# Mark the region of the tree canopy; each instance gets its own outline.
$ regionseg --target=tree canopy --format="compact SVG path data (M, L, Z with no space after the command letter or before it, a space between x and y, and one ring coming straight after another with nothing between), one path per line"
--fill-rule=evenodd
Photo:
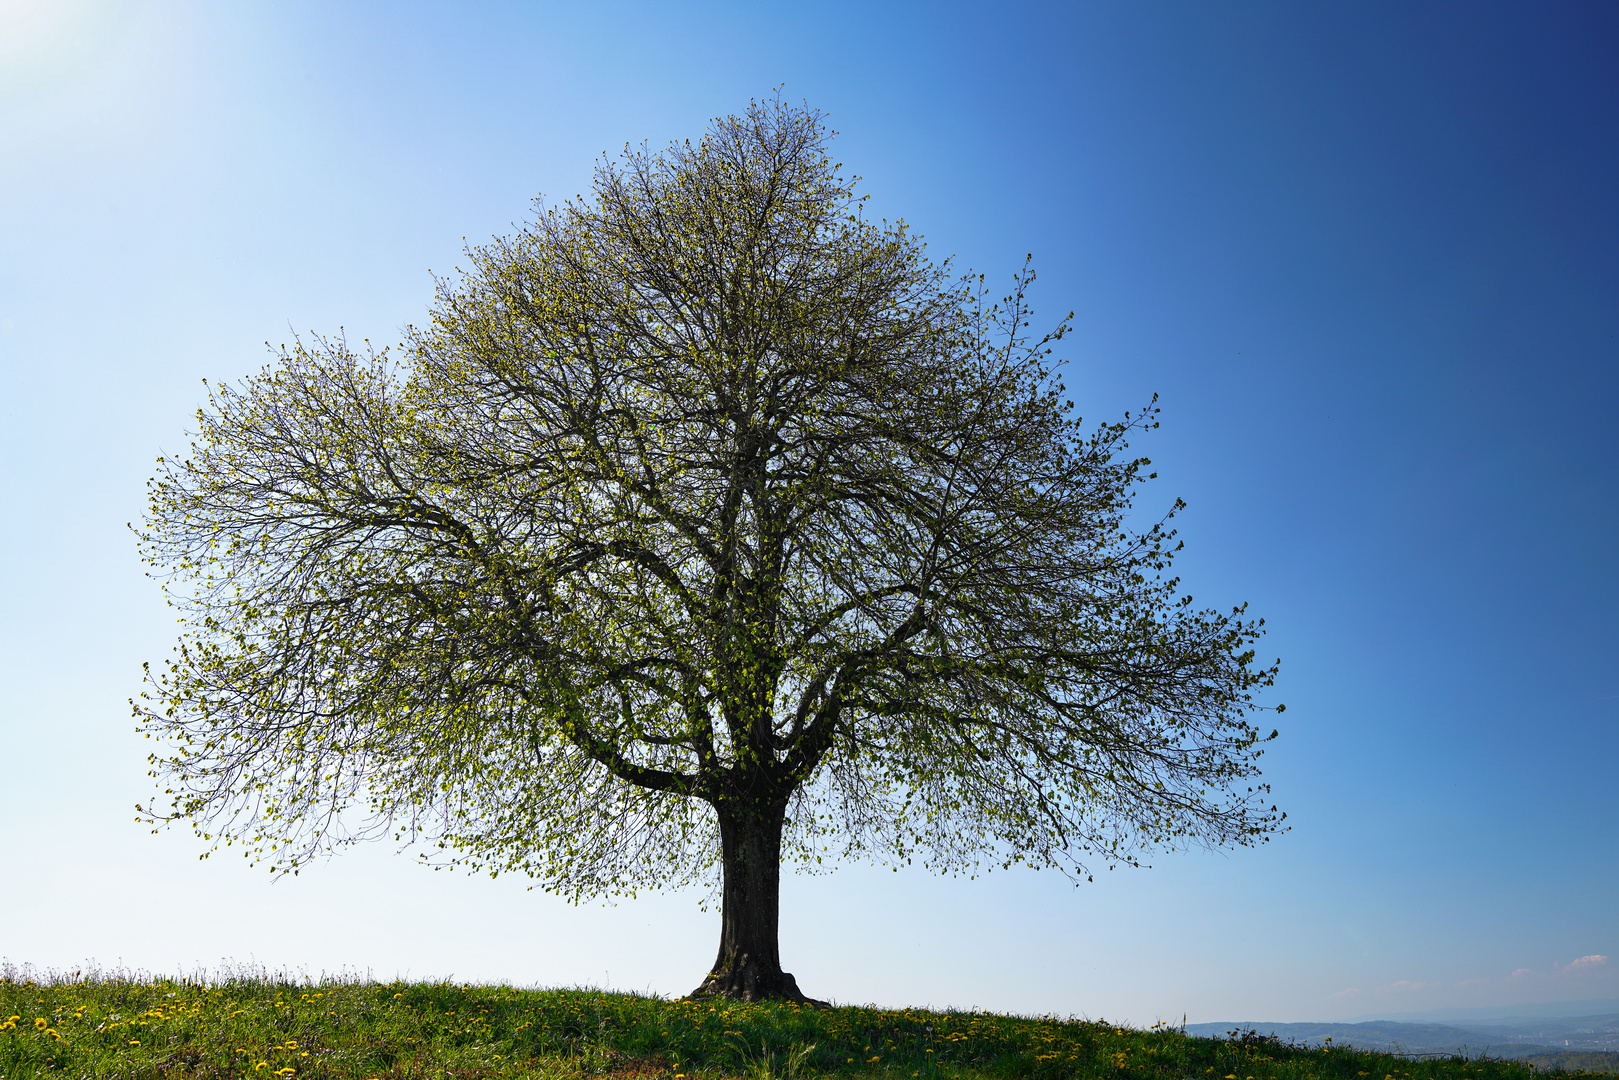
M523 875L573 899L719 878L724 904L721 952L705 990L748 997L801 995L774 953L779 863L862 856L953 871L1022 861L1083 876L1095 860L1132 863L1153 846L1253 844L1280 825L1255 768L1263 737L1251 719L1277 668L1255 664L1261 621L1194 607L1169 570L1178 545L1166 518L1134 527L1130 502L1151 465L1129 441L1157 423L1155 408L1089 429L1074 414L1050 357L1070 325L1031 335L1027 269L995 303L983 280L930 260L905 224L870 220L818 113L768 101L713 123L703 139L602 162L589 199L543 205L518 233L468 250L466 270L439 282L431 318L392 353L318 337L283 348L258 375L212 389L187 453L160 459L140 544L185 624L175 655L150 675L135 712L166 747L152 758L164 795L142 811L155 821L189 821L208 842L240 843L281 871L369 835L419 840L452 864Z

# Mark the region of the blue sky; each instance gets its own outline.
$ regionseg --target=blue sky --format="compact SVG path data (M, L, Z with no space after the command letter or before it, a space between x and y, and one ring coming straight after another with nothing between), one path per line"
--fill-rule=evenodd
M1316 1019L1619 998L1619 614L1619 483L1619 9L1604 4L1173 4L1051 5L190 3L0 1L0 552L9 571L0 585L0 958L65 968L88 959L167 973L237 961L303 970L689 991L711 962L719 926L690 893L575 908L511 881L432 873L377 845L274 882L228 855L202 862L189 834L148 835L131 810L150 788L126 701L176 632L127 534L157 453L181 449L202 383L254 371L294 328L391 341L470 242L510 230L535 194L575 195L602 151L687 137L777 86L830 114L839 159L862 178L879 213L908 220L943 255L1006 280L1030 251L1040 274L1035 300L1052 320L1075 308L1068 382L1080 412L1101 422L1160 394L1164 424L1146 447L1161 474L1139 500L1146 511L1185 497L1183 579L1200 601L1263 614L1287 712L1266 770L1293 831L1255 852L1169 854L1077 889L1052 873L1011 872L969 882L858 866L785 883L782 956L808 993L844 1001L969 1006L1128 1020Z

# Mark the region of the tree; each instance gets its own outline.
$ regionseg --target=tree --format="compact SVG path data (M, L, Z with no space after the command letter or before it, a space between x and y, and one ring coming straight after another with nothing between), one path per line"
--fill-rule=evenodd
M1192 607L1166 572L1178 544L1165 520L1137 532L1125 520L1148 459L1127 454L1130 436L1157 425L1155 409L1085 432L1047 358L1069 326L1030 338L1025 268L1005 302L989 304L982 277L953 278L903 225L867 220L853 184L829 158L822 116L770 101L714 123L704 139L601 164L591 200L538 208L528 228L468 251L469 269L439 284L430 324L406 329L401 360L329 338L296 343L254 378L212 389L187 456L160 460L140 541L186 627L172 660L152 673L135 712L168 747L151 759L165 798L142 809L153 822L188 821L206 841L242 844L281 871L369 835L435 843L442 862L522 875L573 899L719 878L723 922L718 958L697 994L805 999L777 956L780 863L862 855L950 872L1021 861L1086 875L1086 858L1133 864L1151 846L1253 844L1279 828L1257 776L1256 692L1275 677L1253 659L1262 623Z

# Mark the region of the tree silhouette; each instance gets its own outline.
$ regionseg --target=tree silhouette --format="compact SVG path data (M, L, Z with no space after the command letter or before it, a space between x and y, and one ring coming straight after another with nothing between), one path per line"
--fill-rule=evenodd
M239 843L280 870L370 835L424 841L452 864L525 875L574 898L720 877L723 914L719 957L697 994L805 999L777 955L780 863L859 855L953 871L1023 861L1085 875L1087 858L1133 863L1148 846L1252 844L1280 825L1256 776L1255 692L1275 677L1253 660L1261 623L1193 608L1166 572L1177 544L1164 521L1137 532L1125 520L1148 460L1128 455L1129 437L1156 424L1155 410L1083 431L1047 358L1068 327L1029 337L1025 269L1004 302L989 304L983 282L929 261L905 225L867 220L853 184L830 159L822 116L770 100L714 123L699 144L631 152L597 169L593 200L539 208L529 228L468 252L469 269L440 285L429 325L408 329L400 360L325 338L296 344L254 378L212 389L187 456L160 460L141 545L186 625L178 647L135 705L145 730L165 740L152 771L168 789L142 812L156 822L187 820L211 843Z

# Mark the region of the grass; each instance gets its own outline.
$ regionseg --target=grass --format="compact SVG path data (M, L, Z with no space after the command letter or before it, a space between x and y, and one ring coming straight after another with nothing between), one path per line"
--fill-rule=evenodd
M1189 1037L1172 1028L1133 1029L1097 1022L959 1012L844 1007L821 1011L792 1005L678 1001L588 990L524 990L503 986L305 980L252 976L209 981L61 976L27 978L27 972L0 973L0 1080L106 1077L133 1080L488 1080L529 1077L623 1080L809 1080L815 1076L892 1080L1408 1080L1530 1080L1533 1066L1489 1059L1409 1059L1339 1048L1307 1050L1247 1034L1221 1040Z

